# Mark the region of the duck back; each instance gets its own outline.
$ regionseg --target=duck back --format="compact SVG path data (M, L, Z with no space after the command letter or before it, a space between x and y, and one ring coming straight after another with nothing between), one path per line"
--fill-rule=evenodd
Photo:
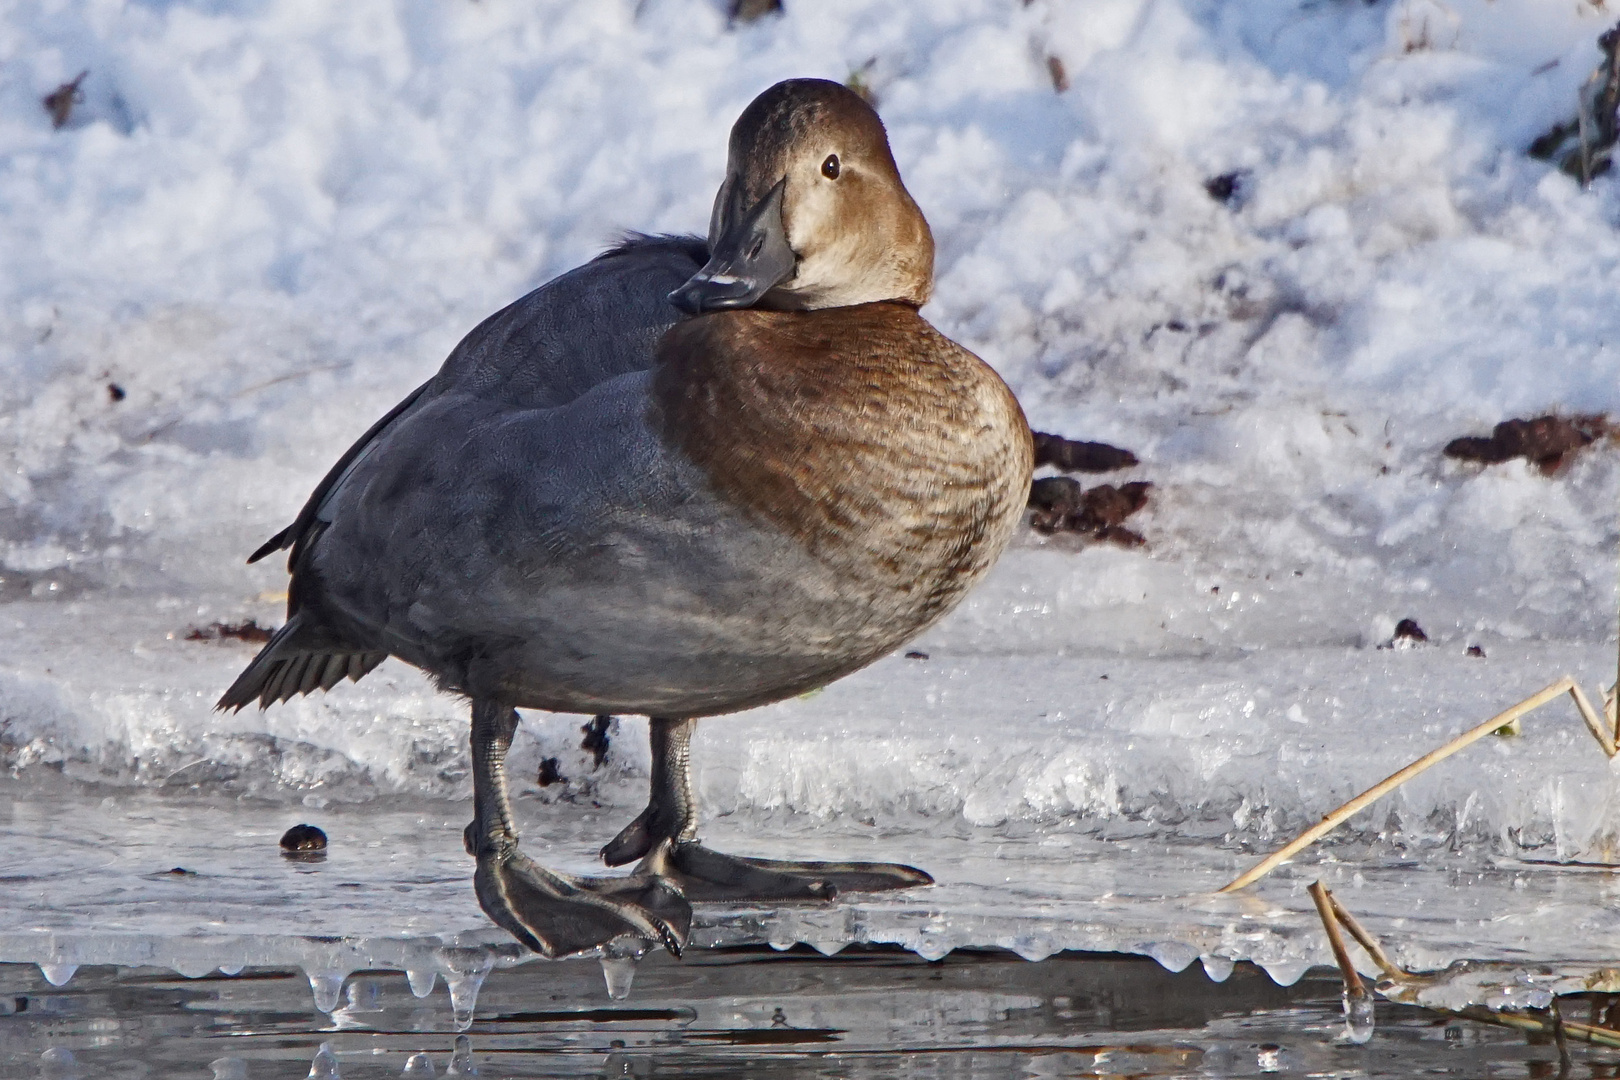
M695 237L634 235L590 262L559 276L489 317L465 337L446 361L431 385L438 390L452 389L492 402L532 408L564 405L606 380L651 366L656 345L667 327L686 317L668 302L667 296L689 278L707 259L706 243Z

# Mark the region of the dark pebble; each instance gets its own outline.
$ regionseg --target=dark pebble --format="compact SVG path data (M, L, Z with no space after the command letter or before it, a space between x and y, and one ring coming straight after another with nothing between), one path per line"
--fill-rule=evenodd
M1401 620L1396 626L1393 637L1394 641L1407 640L1415 642L1427 642L1429 638L1416 621L1410 618Z
M291 853L305 853L323 851L327 848L328 842L326 834L319 828L306 824L298 824L287 830L280 839L279 843L282 850Z

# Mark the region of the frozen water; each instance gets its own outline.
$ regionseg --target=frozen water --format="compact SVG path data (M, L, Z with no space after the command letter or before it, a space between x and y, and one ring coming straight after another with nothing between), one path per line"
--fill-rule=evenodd
M340 1080L340 1070L338 1062L330 1044L322 1043L308 1071L308 1080Z
M209 1063L213 1074L213 1080L249 1080L245 1061L237 1057L223 1057Z
M446 974L445 980L456 1027L460 1030L470 1027L473 1021L479 990L493 963L493 959L486 951L475 948L455 948L443 950L452 967Z
M473 1053L470 1037L463 1035L458 1035L455 1040L452 1055L446 1070L446 1076L476 1076L479 1072Z
M414 995L419 998L425 998L432 994L439 973L433 970L411 969L407 971L409 987Z
M402 666L262 714L210 712L250 647L187 637L215 622L276 622L285 575L240 558L289 519L326 465L490 310L595 252L621 229L702 229L733 116L758 89L780 76L865 74L940 246L933 320L1002 370L1036 427L1132 447L1155 488L1137 551L1026 537L964 608L911 649L817 695L701 726L694 751L710 840L759 854L905 858L937 872L938 889L814 908L705 910L700 943L899 943L929 958L989 945L1033 959L1074 948L1129 950L1215 975L1248 958L1285 983L1327 956L1302 886L1321 875L1410 967L1449 972L1413 994L1514 1002L1580 983L1609 960L1620 788L1565 702L1433 771L1356 820L1341 839L1243 897L1207 893L1348 796L1569 670L1590 689L1612 680L1619 471L1605 442L1549 477L1522 461L1484 468L1444 460L1440 447L1514 415L1620 411L1620 188L1607 176L1587 190L1522 151L1573 110L1609 16L1596 4L1405 0L1370 5L1172 0L902 5L836 0L733 31L710 0L444 5L58 5L22 0L0 36L0 444L0 831L0 956L67 981L79 964L159 965L188 975L280 964L305 970L326 1008L352 971L408 970L418 991L444 976L464 1020L487 970L525 958L476 911L460 842L468 783L463 709ZM644 727L621 719L602 768L579 745L578 718L529 717L511 758L520 777L554 757L565 782L519 792L531 854L577 872L644 800ZM274 838L307 819L334 836L326 862L281 861ZM86 101L54 132L37 99L87 67ZM1427 630L1429 646L1379 650L1407 616Z
M1369 992L1352 995L1347 988L1342 995L1342 1003L1345 1020L1345 1037L1348 1042L1359 1045L1369 1042L1375 1033L1375 1010L1374 999Z
M640 939L626 936L610 942L601 950L601 963L607 994L612 1000L622 1000L629 997L637 965L648 950L649 945Z
M1555 1046L1526 1046L1520 1034L1471 1024L1436 1025L1434 1015L1378 1001L1378 1038L1365 1048L1344 1043L1337 974L1327 970L1285 989L1243 964L1219 987L1195 969L1174 976L1142 958L1060 956L1032 965L1004 953L958 954L932 966L906 954L866 949L829 961L805 950L700 952L678 962L660 953L646 958L631 1002L607 1001L594 964L531 965L490 974L474 1032L456 1041L443 1023L422 1024L419 1004L398 974L377 976L382 1010L366 1026L336 1030L306 1007L307 986L290 972L255 971L251 979L186 981L151 968L86 970L68 988L50 988L35 971L0 965L0 1004L28 1006L4 1019L0 1075L39 1076L42 1053L75 1054L79 1080L112 1080L140 1073L160 1077L303 1077L324 1043L346 1080L396 1080L400 1076L445 1076L453 1058L474 1060L483 1075L512 1080L522 1077L868 1080L898 1076L969 1076L981 1080L1090 1076L1244 1078L1268 1075L1385 1078L1551 1075ZM1575 1076L1604 1071L1605 1052L1577 1046Z
M327 971L308 972L308 976L316 1007L320 1012L333 1013L337 1008L347 973Z

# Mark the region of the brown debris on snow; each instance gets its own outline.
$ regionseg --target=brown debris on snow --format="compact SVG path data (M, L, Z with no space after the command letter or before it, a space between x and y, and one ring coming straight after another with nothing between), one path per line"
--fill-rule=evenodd
M1049 433L1032 432L1034 441L1035 467L1050 465L1067 472L1101 473L1132 467L1139 463L1135 453L1103 443L1073 440Z
M1030 523L1036 531L1050 535L1060 531L1075 533L1096 540L1116 543L1129 547L1139 546L1145 542L1141 535L1123 526L1123 522L1146 505L1151 484L1142 480L1117 486L1104 483L1088 490L1070 477L1048 477L1035 480L1032 484L1029 502L1032 513Z
M51 117L54 129L60 129L69 123L74 107L84 101L84 93L80 86L89 73L88 69L82 71L72 80L62 84L42 99L42 105Z
M779 14L783 12L783 0L731 0L728 11L728 22L734 25L738 23L751 23L769 15Z
M1443 450L1446 457L1488 465L1502 463L1515 458L1522 458L1538 466L1544 474L1551 475L1573 454L1608 434L1611 426L1604 414L1567 417L1548 415L1530 419L1511 419L1497 424L1489 437L1472 436L1453 439Z
M204 641L237 640L252 643L263 643L269 641L273 633L271 629L260 627L253 618L243 622L231 624L216 621L204 627L191 627L184 637L187 641Z

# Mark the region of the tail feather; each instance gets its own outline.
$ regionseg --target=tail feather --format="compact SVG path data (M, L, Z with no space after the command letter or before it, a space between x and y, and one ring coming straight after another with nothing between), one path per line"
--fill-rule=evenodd
M356 682L387 658L387 652L349 649L326 642L299 642L300 619L295 615L270 640L215 704L216 710L240 710L256 700L261 709L316 689L329 690L345 677Z

